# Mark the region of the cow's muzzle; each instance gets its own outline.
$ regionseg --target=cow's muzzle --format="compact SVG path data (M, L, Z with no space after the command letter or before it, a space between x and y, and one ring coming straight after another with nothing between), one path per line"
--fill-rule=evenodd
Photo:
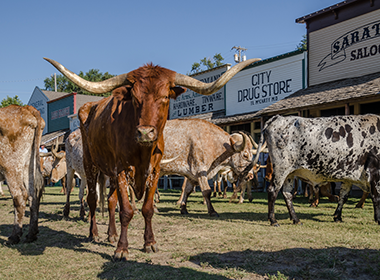
M144 145L152 145L154 141L158 140L157 139L157 131L155 127L151 126L138 126L136 132L136 141L141 144Z

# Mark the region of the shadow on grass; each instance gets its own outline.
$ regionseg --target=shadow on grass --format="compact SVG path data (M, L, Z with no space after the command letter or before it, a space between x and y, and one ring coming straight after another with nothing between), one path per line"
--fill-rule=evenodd
M205 272L198 271L194 269L183 267L176 268L171 266L163 265L158 265L146 263L141 263L133 261L128 261L127 263L119 262L109 262L104 264L102 268L103 272L96 276L100 279L124 279L149 280L153 279L158 280L176 280L180 279L193 280L200 280L204 279L211 280L216 280L231 279L223 276L210 274Z
M201 253L190 258L190 261L198 265L206 265L216 269L230 269L239 270L262 275L277 275L279 273L291 279L379 279L380 271L380 254L379 250L367 249L352 249L341 247L330 247L332 248L318 249L295 248L272 252L247 250L243 251L235 251L221 254L217 253Z
M29 255L33 256L38 255L42 255L47 248L51 248L55 247L60 248L71 250L83 253L89 253L100 254L104 259L108 260L112 260L110 255L92 251L85 248L83 243L88 242L86 236L82 235L77 235L68 233L65 231L57 231L45 226L39 226L39 232L37 236L37 240L31 243L27 243L24 241L29 227L28 225L24 225L23 230L23 235L19 244L12 245L6 244L7 238L0 237L0 243L7 247L18 251L22 255ZM11 234L13 225L0 225L0 236L9 236ZM108 247L114 247L113 245L107 242L97 242L98 245Z

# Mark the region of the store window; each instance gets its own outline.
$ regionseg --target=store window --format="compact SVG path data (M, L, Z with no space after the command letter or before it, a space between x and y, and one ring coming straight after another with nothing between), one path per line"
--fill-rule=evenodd
M345 115L345 107L338 107L336 108L324 110L321 110L321 116L323 117L327 117L339 115ZM349 106L350 114L353 114L354 110L354 106Z
M231 125L230 128L231 133L237 132L240 131L248 132L250 135L251 131L251 125L250 123L246 123L246 124L235 125Z
M372 102L374 103L361 104L360 107L360 114L370 114L368 113L376 114L380 115L380 102Z

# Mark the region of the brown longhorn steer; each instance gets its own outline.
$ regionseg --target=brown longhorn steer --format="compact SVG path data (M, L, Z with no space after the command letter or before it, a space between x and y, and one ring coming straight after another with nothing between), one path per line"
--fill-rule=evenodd
M128 73L120 75L104 81L95 83L86 81L53 60L46 59L71 81L87 91L99 94L105 93L113 90L113 95L96 102L87 103L80 108L79 113L80 125L83 141L83 159L89 191L87 201L89 205L91 218L90 233L89 240L97 239L98 233L95 216L96 202L96 178L99 171L110 177L110 190L111 194L116 190L120 206L121 233L114 256L118 260L127 259L128 251L127 228L129 223L133 216L133 211L128 198L127 189L128 185L132 186L138 200L146 193L142 209L142 213L145 219L144 248L146 252L157 251L157 246L154 236L151 222L154 211L153 199L160 173L160 161L164 151L163 131L168 115L170 98L176 98L185 91L184 86L200 94L210 95L216 92L221 88L239 71L259 59L248 60L238 64L229 70L213 83L207 84L192 78L158 66L146 65Z
M26 242L31 242L37 239L38 227L38 215L40 200L43 190L43 179L39 163L39 146L41 139L42 132L45 126L44 120L40 117L40 113L33 106L25 106L12 105L0 109L0 177L5 177L11 195L13 200L15 217L13 230L11 235L8 239L9 243L14 244L19 242L22 235L22 220L24 216L27 202L29 202L30 210L30 219L29 232L26 238Z

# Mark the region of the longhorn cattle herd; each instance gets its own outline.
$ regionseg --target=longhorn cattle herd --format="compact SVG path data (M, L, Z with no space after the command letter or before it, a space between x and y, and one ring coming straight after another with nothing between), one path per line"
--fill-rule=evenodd
M56 182L65 178L67 200L63 215L68 218L70 210L70 193L74 185L74 173L81 179L79 195L81 204L80 217L85 218L84 195L86 186L90 221L89 240L97 240L98 234L95 212L98 202L103 208L105 194L108 186L109 238L112 242L116 240L115 208L118 201L121 228L120 235L114 254L114 260L126 260L128 256L128 245L127 230L134 213L134 199L130 202L128 193L143 201L141 212L145 220L144 247L145 252L156 252L158 248L151 225L155 205L154 201L158 180L161 176L173 174L183 176L185 180L179 201L181 214L187 214L187 200L196 185L200 187L209 215L218 216L211 202L211 189L207 181L213 178L220 182L224 177L243 190L252 183L257 184L257 173L260 167L267 167L267 177L270 182L268 189L268 219L272 225L278 226L274 213L274 203L281 189L291 218L296 225L301 223L296 214L293 205L293 182L296 177L308 183L314 190L323 189L326 195L331 195L328 182L342 182L334 219L341 222L342 209L353 184L361 188L366 195L370 192L373 203L375 220L380 226L380 172L380 118L374 115L342 116L309 119L298 117L275 116L268 120L263 129L258 146L250 135L244 132L229 134L217 126L204 120L195 119L167 121L170 98L176 98L188 89L203 95L210 95L221 89L237 72L260 59L252 59L238 64L227 71L218 80L208 84L161 67L148 64L135 70L101 82L87 82L54 60L44 58L71 81L88 92L100 94L112 91L112 95L99 101L86 103L79 110L80 130L72 131L65 143L65 151L58 152L57 145L48 153L43 154L38 152L45 123L36 109L30 106L21 107L14 104L0 110L0 181L6 180L14 204L15 214L13 230L7 242L14 244L20 241L22 234L22 221L27 203L30 208L30 225L26 241L31 242L37 239L39 206L44 187L44 177ZM269 153L267 166L260 166L258 162L260 153ZM338 198L331 196L332 201Z

